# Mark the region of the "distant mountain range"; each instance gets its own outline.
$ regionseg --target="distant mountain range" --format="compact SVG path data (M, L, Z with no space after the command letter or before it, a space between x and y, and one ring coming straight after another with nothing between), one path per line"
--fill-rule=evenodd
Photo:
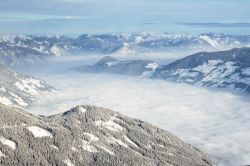
M25 107L32 103L33 99L34 101L34 96L35 96L41 92L43 92L50 91L54 89L45 82L31 77L20 74L0 64L0 103L10 106Z
M160 65L155 62L146 60L137 60L119 61L111 57L106 57L91 66L82 66L78 68L79 71L84 72L103 72L136 76L148 77L152 78L163 79L178 82L183 82L202 86L211 87L234 89L250 93L250 48L238 48L227 51L211 52L202 52L191 55L176 61L167 65Z
M78 106L66 112L48 117L40 116L35 116L16 108L11 108L0 104L0 163L1 166L31 165L37 165L50 166L54 165L67 166L80 166L84 165L88 166L93 165L99 166L108 165L114 166L119 165L145 165L149 166L162 165L193 165L212 166L213 164L204 153L192 146L182 141L170 133L149 124L140 120L133 119L107 109L91 106Z
M11 65L26 63L33 63L39 61L43 61L46 57L88 53L89 54L111 54L134 55L145 53L166 52L177 51L179 50L196 52L203 51L216 51L240 47L245 47L250 46L250 35L236 35L214 34L212 33L196 35L176 34L170 34L164 33L160 34L150 33L135 33L131 34L113 34L91 35L86 34L75 38L63 36L37 36L15 35L0 35L0 62L4 64Z

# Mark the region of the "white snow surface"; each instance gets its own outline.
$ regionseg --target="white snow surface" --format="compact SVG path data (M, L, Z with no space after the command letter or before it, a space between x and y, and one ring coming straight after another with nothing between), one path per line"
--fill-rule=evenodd
M7 156L0 150L0 158L5 157Z
M235 62L230 62L232 61L226 62L225 63L221 60L219 59L217 60L209 60L208 62L194 68L188 69L178 69L172 72L171 74L178 77L176 77L177 81L194 82L196 82L196 84L201 85L208 82L213 83L213 87L224 87L228 85L226 84L238 82L239 83L244 83L250 85L250 77L246 77L244 78L240 77L239 73L235 73L236 69L238 69L238 66L235 66ZM242 69L242 73L248 76L250 70L248 68L243 70ZM198 73L202 73L204 77L202 80L196 80L196 77L200 74ZM229 86L229 88L233 88L235 87Z
M154 62L155 63L151 63L147 64L145 68L151 69L154 70L159 66L158 64Z
M78 151L77 148L73 147L71 147L71 150L75 152Z
M23 91L31 95L36 95L41 91L37 88L43 88L44 86L40 80L38 80L31 78L27 78L25 79L19 79L21 80L15 83L15 84L17 87L18 88Z
M3 96L1 97L0 98L0 103L4 105L11 106L13 103L7 98Z
M87 151L92 152L90 153L95 153L99 151L95 148L95 147L90 144L92 143L85 140L82 140L82 143L80 147Z
M0 103L1 103L8 106L25 107L29 106L27 101L25 101L26 99L30 100L34 100L33 96L37 95L43 91L39 88L45 88L45 86L41 80L37 80L30 77L26 78L21 77L17 82L13 83L16 87L18 90L13 92L13 91L10 87L6 86L7 87L1 86L0 87L0 92L4 92L2 93L4 94L0 95ZM14 72L15 76L19 77L19 74L15 73ZM18 91L21 90L22 92Z
M51 145L51 147L57 150L59 149L57 146L53 145Z
M80 112L85 113L87 110L84 108L82 107L80 107L78 108Z
M97 126L103 127L109 130L117 132L121 132L123 131L123 127L118 124L114 122L114 118L116 117L112 117L111 119L105 122L104 122L100 120L101 121L96 121L95 124Z
M178 77L183 78L188 78L186 77L190 78L194 78L197 77L199 73L197 72L192 72L188 69L178 69L173 73L172 74L172 75L177 76L178 74Z
M201 35L203 36L199 36L199 37L215 48L218 49L220 45L219 44L216 40L211 39L210 37L206 35Z
M207 75L217 68L217 64L218 65L223 63L223 61L219 59L217 60L209 60L208 63L204 63L203 65L198 66L195 68L194 69L194 70L202 72L204 75Z
M249 76L250 76L250 67L242 70L242 74Z
M52 134L48 131L37 126L29 126L31 127L27 127L27 128L34 136L35 137L52 137Z
M0 142L5 145L9 146L12 150L15 150L16 148L16 143L10 140L3 137L0 137Z
M2 86L0 86L0 91L5 92L6 92L6 88Z
M119 139L117 139L113 137L109 137L107 140L108 142L114 144L123 146L127 148L128 148L128 145L121 140Z
M113 152L107 148L103 146L98 145L98 147L102 149L111 155L115 155L114 152Z
M99 138L96 136L90 133L84 133L84 135L88 137L88 141L90 142L94 142L99 141Z
M108 67L114 66L115 65L119 63L120 62L107 62L106 65L107 63Z
M60 48L55 45L53 45L50 49L50 50L54 55L58 57L62 55L62 52Z
M126 142L127 142L135 147L139 148L131 139L127 137L128 136L124 134L124 136L123 136Z
M67 159L63 161L65 162L64 163L68 166L74 166L74 164L70 161L72 160Z
M17 95L13 93L9 93L14 97L12 99L18 104L25 107L26 106L28 105L22 98Z
M132 55L136 54L136 50L130 48L129 44L127 43L123 43L123 45L120 49L113 53L113 56L118 56L116 55L121 56Z
M158 64L154 62L155 63L149 63L144 67L151 70L147 71L146 71L142 73L141 77L144 78L148 78L153 75L153 74L159 65Z
M216 67L216 69L214 69L211 73L207 74L205 78L202 81L220 82L224 82L225 78L226 77L232 74L233 74L233 72L239 67L235 66L232 66L234 65L229 62L225 63L225 65L221 65ZM237 79L236 81L238 81Z

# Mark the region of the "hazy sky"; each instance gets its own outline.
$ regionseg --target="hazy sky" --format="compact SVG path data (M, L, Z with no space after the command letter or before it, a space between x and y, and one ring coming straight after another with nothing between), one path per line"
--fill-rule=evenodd
M61 34L76 35L84 33L124 32L139 32L143 31L162 32L168 32L173 33L177 32L186 33L196 33L215 32L245 34L250 34L250 0L160 0L0 0L0 33L23 33L46 34Z

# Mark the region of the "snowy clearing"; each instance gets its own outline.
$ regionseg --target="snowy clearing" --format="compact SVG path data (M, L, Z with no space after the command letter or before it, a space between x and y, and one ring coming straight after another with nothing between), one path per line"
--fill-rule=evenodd
M5 145L9 146L12 150L15 150L16 148L16 143L3 137L0 137L0 142Z
M37 126L30 126L32 127L27 127L28 130L36 137L52 137L52 134L48 131L41 128Z

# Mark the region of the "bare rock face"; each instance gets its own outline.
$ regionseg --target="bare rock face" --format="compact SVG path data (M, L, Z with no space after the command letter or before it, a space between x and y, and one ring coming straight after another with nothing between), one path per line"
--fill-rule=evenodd
M93 165L182 165L212 165L212 163L203 152L192 146L182 141L170 133L139 120L129 118L120 114L107 109L87 105L83 106L78 106L64 113L46 117L32 115L16 108L10 108L6 106L0 105L0 165L16 166L27 165L40 165L44 166L51 165L64 165L68 166Z

